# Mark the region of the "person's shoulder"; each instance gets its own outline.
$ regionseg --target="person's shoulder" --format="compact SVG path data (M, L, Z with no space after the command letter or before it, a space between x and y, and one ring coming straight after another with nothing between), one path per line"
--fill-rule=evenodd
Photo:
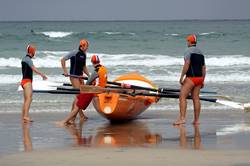
M184 54L186 56L190 54L191 54L192 50L189 46L188 48L185 49Z
M76 50L72 50L67 54L76 55L78 52L78 50L74 49Z
M69 51L64 57L65 59L69 59L77 54L77 50L71 50L73 51Z
M31 58L29 56L25 55L22 59L22 61L31 61Z
M202 52L200 48L196 46L191 46L193 47L189 47L188 50L190 53L195 53L202 54Z
M196 53L203 54L203 53L199 47L194 47L194 52Z

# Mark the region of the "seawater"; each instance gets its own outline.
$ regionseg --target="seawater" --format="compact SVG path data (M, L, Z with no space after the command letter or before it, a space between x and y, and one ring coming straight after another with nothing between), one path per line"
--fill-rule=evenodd
M48 75L50 81L65 82L69 80L62 76L62 70L60 67L60 58L69 52L78 48L79 40L83 38L89 40L90 44L88 52L87 66L92 70L89 58L92 54L96 54L100 56L102 63L109 69L109 81L122 74L132 72L139 72L160 87L180 88L178 82L183 63L183 53L187 46L186 45L185 37L190 34L196 34L198 38L198 46L203 52L206 58L207 71L206 84L206 88L215 90L224 95L232 96L234 100L242 102L250 102L250 49L249 45L250 41L250 20L228 20L226 21L121 21L61 22L0 22L0 91L1 95L0 100L0 112L20 112L22 100L22 94L16 91L18 85L21 79L21 59L25 54L27 44L31 43L36 45L37 49L36 57L33 60L35 66ZM48 111L65 111L69 109L73 97L68 95L59 95L35 94L31 111L37 112ZM178 107L178 100L173 100L163 99L157 104L150 109L163 110L176 110ZM211 110L227 109L229 108L211 103L204 103L205 107ZM35 75L34 80L40 80L41 78Z

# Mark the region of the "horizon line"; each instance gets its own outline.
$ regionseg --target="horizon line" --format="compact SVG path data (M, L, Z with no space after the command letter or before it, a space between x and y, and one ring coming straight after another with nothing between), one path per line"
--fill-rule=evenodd
M119 20L0 20L0 22L144 22L151 21L149 22L168 21L249 21L250 19L250 18L246 19L152 19L139 19L127 20L123 19Z

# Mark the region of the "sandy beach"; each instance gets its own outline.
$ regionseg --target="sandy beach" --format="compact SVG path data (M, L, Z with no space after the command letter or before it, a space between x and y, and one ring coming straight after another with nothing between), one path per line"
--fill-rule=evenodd
M117 165L127 165L131 164L142 165L183 165L187 163L191 165L250 165L249 153L250 146L249 142L250 136L250 115L241 111L233 110L215 111L203 110L201 117L201 126L194 126L191 124L193 116L191 111L188 112L187 124L179 127L174 127L172 123L178 115L176 111L161 111L149 110L144 113L136 120L127 123L119 124L112 124L94 111L86 112L90 120L67 127L60 127L55 125L54 122L63 118L68 113L30 113L35 122L31 124L22 125L19 114L15 113L9 114L1 114L0 118L1 134L0 165L47 165L92 164Z
M30 165L37 166L52 165L56 166L77 165L112 165L120 165L124 166L131 165L165 165L175 165L177 166L187 165L201 166L199 165L211 166L215 166L219 165L224 166L246 166L250 165L249 151L235 150L226 151L222 150L203 150L199 151L185 150L179 150L159 149L151 148L153 149L137 148L128 149L126 148L106 148L102 149L92 148L76 148L72 149L66 149L54 150L38 151L30 153L24 153L2 157L0 161L0 165L11 166L18 165L23 166Z

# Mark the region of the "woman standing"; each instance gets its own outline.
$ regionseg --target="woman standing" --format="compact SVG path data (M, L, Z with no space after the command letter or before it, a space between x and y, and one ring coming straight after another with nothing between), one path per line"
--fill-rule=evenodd
M34 46L30 45L28 45L27 48L27 52L26 56L23 57L21 63L22 69L22 73L23 77L21 83L23 90L24 101L22 109L22 119L24 123L32 122L32 121L29 116L29 111L32 100L33 89L32 86L33 75L33 71L39 75L45 80L47 79L46 75L39 71L34 65L32 61L32 59L35 55L36 49Z

